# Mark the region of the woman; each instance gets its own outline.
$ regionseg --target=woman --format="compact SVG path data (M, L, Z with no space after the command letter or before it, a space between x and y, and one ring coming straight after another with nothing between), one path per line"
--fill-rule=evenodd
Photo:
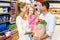
M25 15L26 9L27 11L26 3L24 3L20 2L18 8L20 10L18 10L20 14L17 16L16 20L16 24L18 29L19 35L19 39L17 40L30 40L26 38L26 34L30 33L32 32L27 32L28 28L28 21L26 16Z

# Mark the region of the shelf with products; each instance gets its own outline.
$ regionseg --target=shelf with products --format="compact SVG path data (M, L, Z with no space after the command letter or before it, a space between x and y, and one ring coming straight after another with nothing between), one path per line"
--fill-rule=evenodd
M9 22L10 15L8 14L4 14L2 15L1 13L0 18L0 24L3 23Z
M6 29L2 31L0 33L5 33L6 37L8 38L8 37L10 37L11 35L15 35L16 34L17 38L14 39L17 39L18 38L18 34L15 33L18 33L18 30L15 23L14 23L13 24L7 23L7 24L3 24L3 25L7 25L3 27L6 27ZM6 26L7 26L7 27ZM1 30L1 29L0 30ZM13 38L14 38L14 37Z
M0 25L2 23L6 23L10 21L6 21L4 22L0 22Z
M9 13L0 13L0 15L4 15L8 14L9 16Z
M11 22L7 25L7 29L16 28L17 28L16 25L15 20L16 22L16 8L15 10L16 1L12 0L11 0L10 11L9 10L10 18L9 22ZM16 31L17 30L13 31L16 32Z
M6 1L10 2L10 0L0 0L1 1L5 1L8 2Z
M11 29L5 32L5 33L7 37L15 34L16 33L18 33L18 29L16 28L12 28L14 29Z
M3 23L9 22L9 18L8 7L10 7L10 3L3 2L3 0L1 3L1 0L0 1L0 24Z
M10 24L9 22L7 25L7 29L17 28L16 27L16 23Z
M60 25L60 21L55 22Z
M0 33L4 33L8 32L12 30L17 30L18 31L15 27L14 29L12 28L5 30L1 32Z
M19 38L18 33L14 33L16 34L10 36L5 39L6 40L17 40Z
M18 32L18 30L15 23L13 24L12 24L6 23L8 24L3 24L3 25L7 25L7 26L6 30L5 30L1 32L0 33L4 33L10 31L11 33L12 34ZM4 27L5 27L6 26L4 26ZM1 30L1 29L0 28L0 30Z
M12 1L10 0L0 0L0 2L9 3Z
M7 40L11 37L13 37L11 40L15 38L14 37L13 35L14 35L17 36L17 38L15 37L16 40L18 38L18 34L18 30L16 26L16 23L10 23L10 18L13 16L9 14L11 13L9 11L8 13L8 8L11 7L11 0L0 0L0 5L1 3L0 8L0 35L3 34L6 36L1 38L4 38ZM14 15L13 19L15 17ZM0 39L3 40L5 39ZM14 1L13 3L15 3ZM13 22L13 21L12 20L12 22ZM16 34L17 35L15 35L15 34ZM7 38L8 39L6 39L6 38Z
M18 37L18 30L17 29L13 29L13 30L6 32L6 40L9 39L7 40L12 39L10 40L16 39L14 40L18 39L19 35ZM11 39L11 37L12 37L12 38Z
M16 0L0 0L0 2L7 3L12 3L10 2L16 3L18 1Z
M8 32L9 31L13 30L17 30L16 24L7 24L9 23L5 24L4 23L1 25L5 25L4 28L6 25L6 30L5 30L1 32L0 33ZM1 30L1 29L0 28L0 30Z
M11 17L10 18L10 22L11 24L16 22L16 18L18 10L17 12L18 8L17 7L17 3L12 2L11 5L11 11L13 12L10 13Z
M60 14L60 8L51 8L48 10L50 10L52 14Z
M6 40L10 38L11 40L14 39L18 39L18 37L19 37L17 28L13 29L8 30L10 31L6 30L5 32L0 33L0 35L4 35L5 36L4 39ZM11 37L12 37L12 38L11 39ZM1 38L1 40L2 40L2 39Z
M0 1L0 6L3 7L7 7L5 6L10 7L10 3L5 3Z
M58 3L51 2L53 3L50 3L50 7L49 10L52 14L56 16L56 24L60 24L60 3L56 2Z
M60 15L58 14L53 14L57 17L60 17Z
M12 35L12 40L16 40L20 37L19 36L17 32L16 34Z
M5 7L0 7L0 14L3 14L8 13L8 7L3 6Z
M19 1L17 0L11 0L11 2L15 3Z

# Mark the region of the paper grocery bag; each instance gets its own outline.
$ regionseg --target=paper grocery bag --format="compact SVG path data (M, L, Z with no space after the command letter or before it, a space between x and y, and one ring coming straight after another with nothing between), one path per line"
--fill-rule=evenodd
M37 37L41 37L45 32L45 25L43 24L38 24L34 26L34 31L33 29L34 34L32 38L32 40L34 40L36 36Z

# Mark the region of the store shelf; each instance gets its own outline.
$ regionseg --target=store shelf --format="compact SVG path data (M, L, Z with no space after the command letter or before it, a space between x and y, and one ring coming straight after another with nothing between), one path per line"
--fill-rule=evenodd
M52 14L55 15L56 17L60 17L60 14Z
M49 1L49 3L60 3L60 1Z
M6 39L10 38L11 36L12 38L12 40L14 39L16 40L20 37L17 35L17 39L16 37L16 34L18 34L18 31L17 33L11 35L5 38ZM15 36L14 37L14 35L15 35Z
M6 23L10 21L6 21L4 22L0 22L0 25L2 23Z
M16 3L18 1L12 1L10 2Z
M0 2L9 3L11 2L9 1L0 0Z
M9 31L12 30L17 29L15 28L10 28L12 29L8 29L4 31L0 32L0 33L4 33Z
M9 1L0 0L0 2L9 3L13 2L14 3L18 2L16 1L11 1L13 0Z
M8 31L9 30L7 30L0 32L0 33L4 33Z
M0 13L0 15L4 15L8 14L9 16L9 13Z
M52 7L54 6L50 7L50 8L55 9L60 9L60 5L59 7Z
M55 15L56 19L56 24L60 24L60 1L50 1L50 9L52 10L50 10L53 15Z
M10 20L9 20L10 19L10 16L8 12L8 8L11 7L11 3L16 3L17 1L11 1L11 0L0 0L0 8L1 8L0 15L1 16L0 18L1 18L0 24L6 23L7 26L6 26L6 29L4 31L2 30L0 33L4 33L6 36L7 40L10 36L13 36L13 38L15 38L14 35L18 34L17 28L16 25L13 24L12 23L15 23L15 22L12 22L12 23L9 22ZM11 35L10 36L8 36L9 35L9 31ZM5 27L4 25L2 26L3 28ZM12 25L9 25L9 24L12 24ZM6 10L5 8L7 8ZM18 39L17 37L16 39ZM4 21L6 21L4 22ZM5 16L6 16L6 17ZM3 26L4 26L4 27ZM8 27L9 26L9 27ZM7 35L6 34L7 34ZM18 37L18 36L17 36Z
M9 17L11 16L8 13L0 13L0 16L1 18L0 18L1 20L0 20L0 24L9 22ZM5 19L3 19L5 15ZM8 17L6 18L6 17ZM8 19L7 18L8 18Z
M18 33L18 32L15 33L11 35L12 36Z
M7 8L11 6L0 6L0 8L4 7L8 7Z
M0 22L0 24L9 22L10 21L6 21L4 22Z
M56 24L60 24L60 21L57 21Z
M10 3L4 3L0 2L0 7L9 7L10 5Z

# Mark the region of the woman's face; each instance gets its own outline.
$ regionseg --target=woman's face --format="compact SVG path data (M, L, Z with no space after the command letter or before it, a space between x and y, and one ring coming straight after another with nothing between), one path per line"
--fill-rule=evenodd
M33 15L33 8L30 8L29 11L29 15Z
M27 8L27 6L25 6L22 8L21 9L22 12L26 12Z

